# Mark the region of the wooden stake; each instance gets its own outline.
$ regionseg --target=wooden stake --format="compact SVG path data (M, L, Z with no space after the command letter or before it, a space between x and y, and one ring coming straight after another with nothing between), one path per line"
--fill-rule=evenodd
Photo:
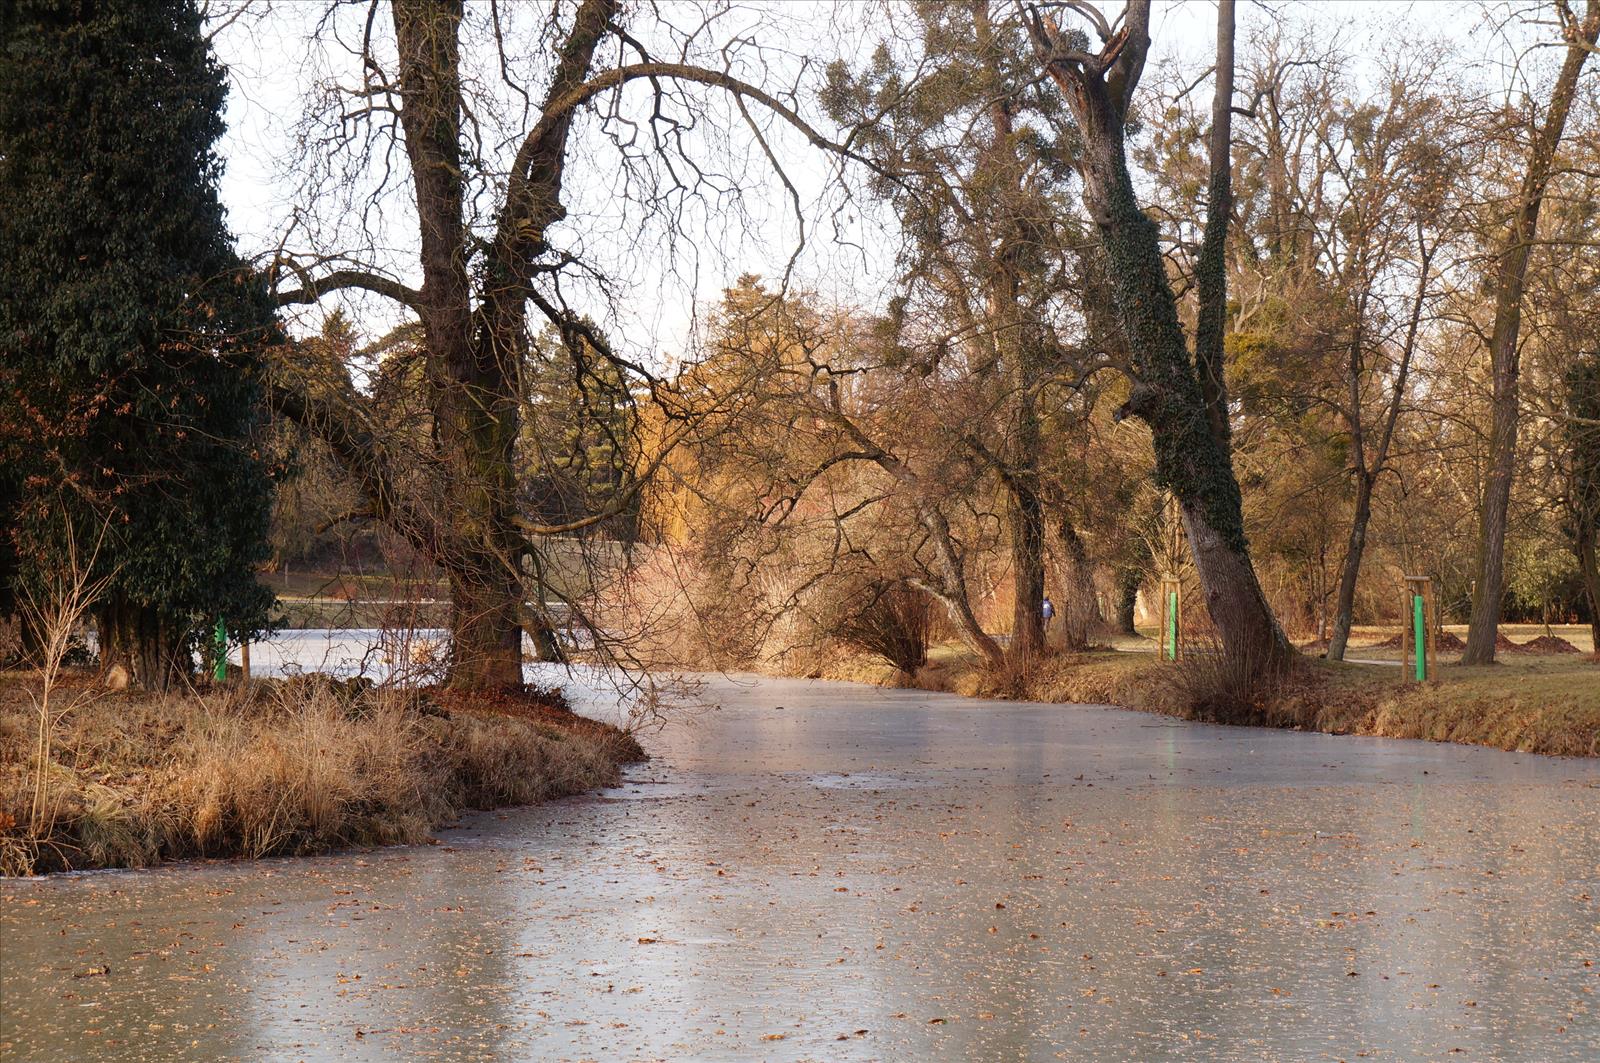
M1159 654L1162 659L1176 661L1181 655L1180 625L1181 619L1181 582L1175 577L1168 576L1161 579L1160 584L1161 606L1160 611Z

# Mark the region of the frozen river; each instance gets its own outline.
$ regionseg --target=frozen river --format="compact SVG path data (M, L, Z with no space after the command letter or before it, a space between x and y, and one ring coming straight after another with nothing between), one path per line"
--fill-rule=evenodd
M430 845L320 858L92 874L0 884L0 1053L6 1060L697 1059L736 1060L1600 1060L1600 765L1443 745L1210 727L1103 708L1002 703L811 681L709 679L710 708L645 739L655 758L612 792L471 818Z

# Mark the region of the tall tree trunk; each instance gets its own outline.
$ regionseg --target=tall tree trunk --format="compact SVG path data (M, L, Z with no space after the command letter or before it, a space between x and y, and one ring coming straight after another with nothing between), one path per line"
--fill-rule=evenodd
M1135 568L1125 568L1118 573L1118 599L1115 617L1115 626L1118 633L1131 636L1137 635L1136 622L1137 595L1143 581L1143 573Z
M1086 545L1070 519L1062 518L1059 530L1067 561L1067 586L1062 605L1057 611L1062 623L1064 648L1070 651L1082 651L1088 647L1091 627L1100 619L1092 579L1092 569Z
M1600 561L1597 557L1597 536L1595 520L1579 520L1573 543L1580 570L1584 591L1588 606L1591 632L1591 642L1594 652L1600 653Z
M1504 548L1513 479L1519 415L1520 323L1526 270L1556 150L1563 135L1581 71L1600 30L1600 0L1589 0L1583 24L1564 18L1568 46L1543 126L1536 130L1511 229L1499 255L1495 291L1495 317L1489 346L1493 387L1488 472L1482 501L1473 603L1463 664L1493 664L1504 591Z
M1076 118L1083 143L1080 158L1085 200L1101 237L1118 320L1131 356L1135 385L1121 414L1137 416L1152 428L1158 482L1177 498L1207 607L1227 652L1259 668L1278 668L1294 654L1268 604L1252 565L1243 525L1241 496L1225 441L1213 430L1208 404L1184 338L1155 223L1139 207L1126 163L1124 136L1127 103L1149 48L1147 0L1130 0L1124 25L1098 57L1077 58L1041 20L1035 23L1035 39Z
M1405 398L1426 296L1433 251L1426 244L1420 221L1418 225L1420 264L1416 293L1411 307L1404 344L1372 461L1368 463L1366 423L1362 411L1362 387L1365 374L1363 352L1366 298L1363 294L1356 309L1356 327L1350 343L1347 373L1348 405L1346 417L1351 433L1351 446L1357 485L1357 499L1339 585L1334 626L1327 653L1328 660L1344 660L1353 619L1354 600L1371 516L1371 499L1377 478L1384 472Z
M980 215L991 223L997 242L988 265L987 304L996 357L1004 381L1011 391L1009 444L1002 459L1001 479L1010 496L1011 554L1014 583L1011 635L1008 653L1014 665L1021 669L1044 648L1045 634L1042 612L1045 589L1045 530L1039 471L1041 429L1034 383L1039 370L1039 349L1033 324L1023 302L1019 256L1032 235L1021 212L1024 175L1016 149L1012 99L998 91L988 107L992 135L979 168L984 180L993 181L992 207ZM996 45L989 15L989 0L972 0L970 7L979 55L983 57L989 83L997 89L1008 82L1000 68L1003 46Z
M1343 660L1353 622L1353 607L1371 514L1372 480L1363 470L1357 477L1357 497L1337 594L1334 622L1327 652L1328 660Z
M1231 451L1231 430L1225 374L1225 344L1227 309L1227 237L1233 201L1231 186L1231 127L1234 72L1234 0L1219 0L1214 99L1209 139L1210 169L1206 223L1196 265L1198 308L1194 346L1196 371L1210 429L1224 455Z
M1005 656L993 637L984 632L973 611L967 594L964 568L947 520L935 507L928 503L920 503L918 509L919 520L929 535L936 558L935 579L915 584L943 603L962 641L982 658L988 667L998 670L1005 665Z
M1011 556L1014 579L1012 635L1009 651L1012 661L1022 667L1043 649L1045 636L1042 613L1045 590L1045 534L1043 505L1040 495L1039 456L1041 445L1041 429L1035 394L1029 383L1033 372L1032 344L1019 336L1008 370L1014 383L1012 447L1008 473L1002 478L1009 491L1011 502Z
M1013 598L1012 634L1009 652L1013 661L1020 664L1037 655L1044 645L1043 604L1045 588L1044 533L1042 505L1036 490L1013 490L1012 495L1012 535L1011 552L1015 586ZM1037 426L1035 422L1035 449L1037 445Z
M452 607L450 685L465 689L515 688L521 685L522 536L519 530L514 458L519 426L519 371L516 344L494 342L500 337L475 334L466 251L461 154L462 88L459 69L460 0L401 0L393 5L402 101L401 121L411 166L418 219L424 282L416 305L427 347L427 372L438 457L444 470L448 531L439 538L439 562L450 576Z

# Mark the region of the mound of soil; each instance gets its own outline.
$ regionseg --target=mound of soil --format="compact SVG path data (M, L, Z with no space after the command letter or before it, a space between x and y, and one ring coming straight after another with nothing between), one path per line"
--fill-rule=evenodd
M1504 634L1497 631L1495 645L1497 653L1508 653L1519 654L1528 652L1523 645L1515 642Z
M1460 637L1447 630L1441 630L1435 633L1434 644L1436 652L1460 651L1464 649L1466 644ZM1363 648L1368 649L1388 649L1397 650L1403 647L1404 633L1397 633L1382 641Z
M1547 634L1531 640L1522 646L1523 652L1542 654L1578 654L1582 652L1575 645L1561 637Z

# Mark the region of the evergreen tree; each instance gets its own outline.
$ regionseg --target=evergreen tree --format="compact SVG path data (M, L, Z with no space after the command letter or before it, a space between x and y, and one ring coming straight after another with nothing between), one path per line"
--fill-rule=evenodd
M271 487L266 463L252 445L261 414L260 355L277 336L265 286L246 271L232 247L216 189L222 165L213 148L223 130L224 74L202 33L201 16L189 0L101 3L90 0L0 1L0 394L0 464L11 470L13 505L5 519L18 581L57 563L67 521L76 525L80 544L107 530L97 564L115 577L97 612L105 662L122 661L142 685L161 689L189 670L192 650L223 616L236 638L264 626L272 596L254 579L254 566L266 556Z
M523 417L521 450L524 506L540 523L557 524L579 521L615 506L616 500L627 488L636 454L637 413L626 375L616 364L600 355L585 338L576 338L580 350L575 353L557 329L550 327L537 340L526 371L527 400ZM636 497L600 527L606 535L630 542L637 536L639 509ZM604 334L595 323L585 322L587 329L604 340Z

